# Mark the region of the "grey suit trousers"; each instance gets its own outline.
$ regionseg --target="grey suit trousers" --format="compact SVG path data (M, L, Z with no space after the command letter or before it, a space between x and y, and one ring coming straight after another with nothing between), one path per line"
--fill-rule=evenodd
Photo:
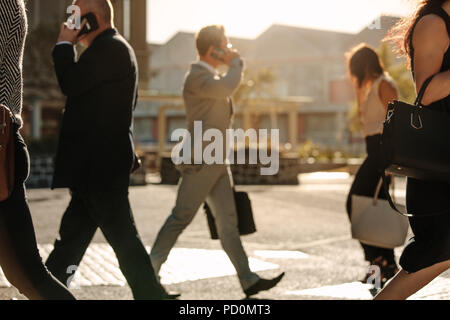
M182 179L179 186L176 204L171 214L161 229L153 246L150 256L155 272L159 274L160 269L183 230L191 223L202 203L206 201L214 214L219 237L223 248L230 259L236 270L242 287L245 290L256 283L259 279L258 275L250 270L248 259L240 238L236 208L232 186L232 177L229 167L225 165L184 165L178 168L182 174Z

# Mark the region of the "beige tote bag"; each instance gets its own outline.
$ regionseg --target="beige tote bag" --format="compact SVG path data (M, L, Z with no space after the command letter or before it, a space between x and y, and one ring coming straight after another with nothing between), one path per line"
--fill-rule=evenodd
M407 218L399 214L391 208L387 200L378 199L382 184L382 180L380 180L374 198L355 195L352 196L352 201L351 224L352 238L356 239L365 244L383 248L392 249L403 246L405 244L409 229L409 222ZM398 205L398 208L405 209L404 206Z

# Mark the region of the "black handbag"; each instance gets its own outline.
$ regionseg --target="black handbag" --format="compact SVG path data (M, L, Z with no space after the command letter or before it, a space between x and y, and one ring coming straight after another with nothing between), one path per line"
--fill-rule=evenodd
M254 233L257 231L254 219L252 207L251 202L247 193L245 192L236 192L234 189L234 194L237 212L238 218L238 226L240 235L249 235ZM204 208L206 215L211 237L211 239L215 240L219 239L214 217L209 206L205 201Z
M417 99L415 105L410 105L404 102L396 101L390 104L384 126L381 144L382 165L384 169L391 173L418 179L431 181L450 182L450 114L428 109L422 106L422 98L427 88L433 77L430 77L424 84L420 91Z
M449 212L449 210L423 215L411 215L398 210L390 197L387 185L387 178L385 172L426 181L446 182L450 184L450 114L434 110L428 109L422 105L422 98L433 77L429 77L425 82L421 89L414 106L400 101L395 101L389 105L381 143L381 168L383 172L383 179L388 200L392 208L401 214L410 217L436 216Z

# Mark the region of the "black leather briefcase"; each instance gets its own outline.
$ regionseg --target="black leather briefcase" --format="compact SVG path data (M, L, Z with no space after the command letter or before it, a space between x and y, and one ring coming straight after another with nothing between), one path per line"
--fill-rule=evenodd
M257 231L254 219L251 202L247 193L245 192L238 192L234 191L235 200L238 218L238 226L240 235L249 235L254 233ZM209 207L205 201L204 208L207 217L208 225L210 230L211 238L215 240L219 239L214 217Z

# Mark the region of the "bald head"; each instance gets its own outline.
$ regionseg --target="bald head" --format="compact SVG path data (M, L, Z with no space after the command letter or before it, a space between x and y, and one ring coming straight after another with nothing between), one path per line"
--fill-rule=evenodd
M79 6L81 10L81 14L84 15L90 12L96 14L101 20L105 24L109 24L113 25L114 14L112 5L110 0L74 0L74 4Z

